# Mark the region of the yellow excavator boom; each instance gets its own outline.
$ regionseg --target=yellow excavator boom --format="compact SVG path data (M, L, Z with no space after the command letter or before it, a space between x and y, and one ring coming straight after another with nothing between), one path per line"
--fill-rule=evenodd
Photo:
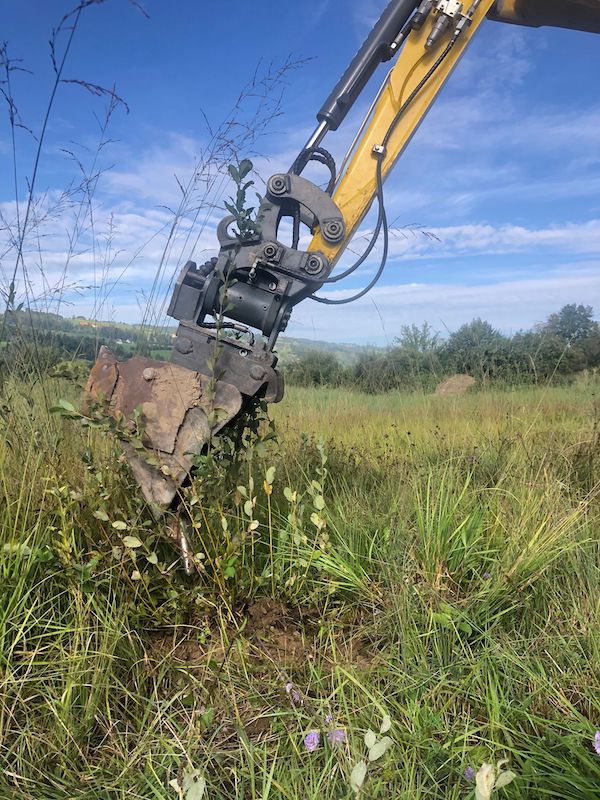
M596 33L600 33L600 0L497 0L490 12L489 18L498 21L534 27L549 26L565 28Z
M356 143L351 157L336 187L333 198L343 215L347 234L342 242L329 244L318 231L309 247L310 251L324 253L333 264L337 262L372 204L377 192L376 171L374 165L374 152L381 143L407 99L416 88L421 85L418 95L411 101L386 145L382 166L382 176L384 180L408 144L455 67L482 24L489 20L533 27L553 26L600 33L600 0L483 0L472 4L473 12L468 29L465 29L444 61L427 80L423 83L440 54L439 49L427 49L427 40L431 29L424 25L419 30L412 30L404 44L394 67L387 77L363 133Z

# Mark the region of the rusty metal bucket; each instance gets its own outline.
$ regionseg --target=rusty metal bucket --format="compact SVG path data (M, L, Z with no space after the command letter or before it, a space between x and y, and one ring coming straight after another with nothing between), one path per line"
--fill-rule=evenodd
M209 377L176 364L144 357L134 357L120 363L108 348L102 347L90 374L86 388L87 404L91 401L106 404L108 413L123 423L123 430L135 433L136 446L125 437L123 444L124 453L144 496L158 516L169 508L192 470L194 456L201 453L211 438L232 420L241 410L243 399L239 390L231 384L220 380L216 382Z

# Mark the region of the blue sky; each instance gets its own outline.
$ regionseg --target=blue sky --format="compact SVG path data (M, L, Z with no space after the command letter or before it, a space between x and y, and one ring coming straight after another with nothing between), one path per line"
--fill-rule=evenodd
M315 113L385 5L385 0L269 0L217 2L143 0L148 19L128 0L108 0L82 12L64 77L112 87L127 101L129 112L116 108L99 154L98 120L104 117L106 101L73 84L61 84L50 120L36 187L36 223L28 237L25 256L27 276L19 275L19 287L43 308L137 322L150 306L152 320L162 320L170 283L188 257L203 260L216 252L215 229L227 184L216 171L194 172L210 150L211 134L229 117L240 91L257 69L259 76L288 59L311 59L286 75L282 110L252 147L258 184L272 172L288 167L314 125ZM585 302L600 310L600 97L596 77L600 72L600 37L569 31L519 28L486 23L386 185L388 215L399 226L386 272L379 286L362 301L338 309L305 302L296 309L287 333L316 339L382 343L391 341L403 324L427 320L442 333L480 315L507 332L535 324L568 302ZM9 55L33 73L12 72L13 90L22 123L38 133L53 78L47 39L70 3L5 0L0 11L1 39L8 41ZM16 219L10 131L4 105L0 114L0 210L13 231ZM326 146L340 159L381 78L380 72L340 131L326 139ZM24 200L36 142L21 128L17 132L19 197ZM193 185L193 207L170 240L172 213L181 199L180 185ZM75 155L88 176L101 172L92 200L74 191L66 198L63 191L81 178ZM15 264L6 230L0 233L0 267L5 285ZM373 273L372 263L335 293L355 290ZM258 105L253 97L243 101L241 120L249 119ZM369 233L368 217L359 234Z

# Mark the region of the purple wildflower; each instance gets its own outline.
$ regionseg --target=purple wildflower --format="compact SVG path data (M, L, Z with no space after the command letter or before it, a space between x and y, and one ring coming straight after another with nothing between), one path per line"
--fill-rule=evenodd
M320 742L320 735L319 731L314 730L308 732L304 739L304 745L307 751L310 753L314 752L319 746Z
M331 724L333 720L333 715L330 713L329 713L325 716L325 720L324 720L326 724Z
M327 739L331 747L342 745L346 742L346 734L345 730L341 729L335 729L327 732Z
M600 731L596 731L594 738L593 743L594 748L597 754L600 755Z
M475 777L475 771L472 766L467 766L465 770L464 771L464 776L467 781L473 781Z
M285 685L285 691L291 699L294 704L302 704L302 696L300 690L295 688L294 684L290 682Z
M490 572L485 572L483 576L484 580L490 580L492 576Z

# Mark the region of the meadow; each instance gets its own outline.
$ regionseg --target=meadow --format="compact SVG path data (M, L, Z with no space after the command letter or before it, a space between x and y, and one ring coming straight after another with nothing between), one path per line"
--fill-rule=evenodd
M190 520L197 572L187 577L165 525L155 520L143 503L113 438L70 417L80 389L64 379L31 384L11 377L2 388L0 460L0 797L28 800L209 799L331 800L351 797L462 800L475 797L474 771L503 759L516 778L492 797L579 800L600 798L600 759L593 742L600 725L599 458L600 410L597 385L588 381L567 386L481 391L454 398L416 394L362 395L348 390L292 388L254 432L238 431L235 453L231 439L216 442L182 501Z

